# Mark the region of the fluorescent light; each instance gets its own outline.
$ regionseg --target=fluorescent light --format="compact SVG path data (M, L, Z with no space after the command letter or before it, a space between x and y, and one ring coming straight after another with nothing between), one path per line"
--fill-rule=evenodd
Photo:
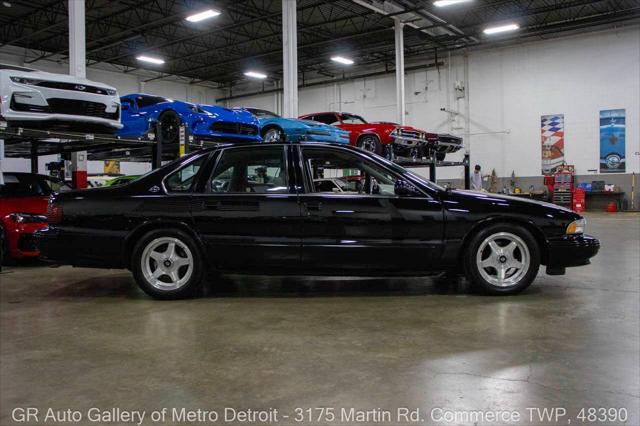
M346 65L350 65L354 64L354 61L350 59L342 57L343 56L335 56L330 58L332 59L330 60Z
M432 3L437 7L444 7L461 3L469 2L471 0L439 0Z
M141 55L136 57L137 60L154 64L164 64L165 62L163 59L151 57L143 55Z
M208 10L191 15L185 18L187 21L192 22L198 22L217 16L221 14L221 12L212 9L208 9Z
M512 31L516 30L520 28L519 25L515 24L508 24L508 25L486 28L483 32L488 35L493 34L505 32Z
M268 76L267 75L259 72L252 71L248 71L244 73L244 75L252 78L263 79L264 79Z

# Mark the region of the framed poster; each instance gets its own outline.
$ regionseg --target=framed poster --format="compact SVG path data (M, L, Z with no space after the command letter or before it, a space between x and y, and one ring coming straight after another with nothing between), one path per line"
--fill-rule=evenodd
M108 175L117 175L121 173L120 170L120 162L116 160L105 160L104 163L104 173Z
M625 135L626 131L625 114L625 109L615 109L613 110L604 110L600 111L600 173L624 173L626 169L625 146Z
M552 115L545 115L541 116L542 171L542 175L549 175L554 174L558 167L564 163L564 114L556 114Z

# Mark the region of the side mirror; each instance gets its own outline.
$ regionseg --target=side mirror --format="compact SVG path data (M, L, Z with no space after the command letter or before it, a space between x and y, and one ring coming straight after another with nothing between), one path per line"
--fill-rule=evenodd
M414 185L402 179L398 179L395 183L394 187L394 191L395 195L403 197L418 197L422 195Z

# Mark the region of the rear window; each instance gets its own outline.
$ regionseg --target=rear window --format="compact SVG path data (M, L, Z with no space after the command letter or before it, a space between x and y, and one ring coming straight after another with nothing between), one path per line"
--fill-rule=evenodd
M0 197L15 197L38 196L49 196L53 191L47 180L43 179L42 177L30 175L24 175L8 174L4 173L4 184L0 185Z

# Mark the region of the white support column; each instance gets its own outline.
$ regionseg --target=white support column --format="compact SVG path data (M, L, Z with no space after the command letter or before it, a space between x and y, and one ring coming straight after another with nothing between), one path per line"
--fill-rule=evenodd
M283 69L284 73L283 80L283 116L288 117L297 118L298 114L298 87L297 44L297 17L296 0L282 0L283 13L282 16L283 40Z
M73 76L86 78L86 48L85 25L85 0L68 0L69 26L69 74Z
M395 21L395 52L396 82L397 121L397 122L403 126L405 123L405 112L406 108L405 101L404 60L404 52L403 29L404 24L397 18Z
M85 17L85 0L68 0L69 22L69 74L73 76L84 78L86 77L86 56ZM71 167L73 188L87 188L87 155L86 151L71 153Z

